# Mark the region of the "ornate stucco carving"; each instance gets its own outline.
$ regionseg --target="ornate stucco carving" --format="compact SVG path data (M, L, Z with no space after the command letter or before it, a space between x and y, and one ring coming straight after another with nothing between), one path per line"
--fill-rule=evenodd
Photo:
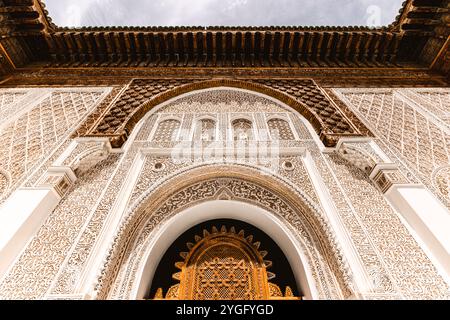
M383 284L374 291L380 293L379 297L397 298L402 297L409 299L449 299L449 286L439 274L436 268L400 220L397 214L383 197L382 193L378 191L364 172L351 166L339 156L331 154L326 156L328 164L338 180L342 191L347 201L347 205L351 205L356 219L366 234L358 241L358 235L352 226L348 226L355 244L360 248L361 255L368 270L377 270L374 282ZM331 187L332 195L336 189ZM339 208L340 214L344 213Z
M20 110L22 106L18 103L24 99L28 92L28 90L20 89L4 89L0 91L0 126L6 122L12 117Z
M0 168L0 197L5 193L8 188L9 184L10 177L9 179L8 175L9 176L7 172Z
M445 111L448 105L449 90L445 88L427 89L334 89L335 92L348 106L375 134L400 160L394 159L400 166L400 161L405 162L409 168L446 206L450 208L450 198L442 194L435 188L435 184L432 180L433 172L450 163L450 129L446 123L448 112Z
M59 145L65 141L74 129L92 110L107 90L106 88L81 89L72 88L45 90L34 89L33 95L27 96L30 101L19 101L29 105L23 114L21 113L10 121L0 127L0 162L3 168L10 173L10 187L4 195L8 195L42 164L42 163ZM0 201L4 200L4 196Z
M450 165L448 166L444 166L439 168L435 170L432 177L434 186L435 186L438 191L443 197L450 198Z
M281 156L279 163L291 162L289 166L281 165L278 174L259 174L262 168L243 164L191 163L175 164L166 156L141 153L144 149L173 148L177 142L153 142L149 140L157 123L166 112L182 117L187 112L175 102L147 119L123 155L110 155L104 160L89 165L79 172L79 179L68 190L62 201L27 247L5 278L0 280L0 296L4 298L22 298L33 299L45 297L79 298L78 290L84 274L89 271L91 257L97 253L94 248L103 231L109 227L107 219L119 201L118 197L136 159L145 155L145 160L138 170L136 180L126 201L126 211L120 233L114 240L111 253L101 252L108 257L97 284L97 298L114 297L127 297L135 279L137 267L145 258L139 253L144 252L153 231L166 219L188 205L217 197L249 202L273 212L305 243L304 247L309 253L312 276L317 281L321 297L343 298L355 293L353 280L332 228L304 163L303 155L309 153L324 187L344 226L373 286L370 292L361 293L360 297L393 299L406 298L448 298L448 287L430 261L398 218L396 213L372 183L366 173L336 154L323 154L298 116L273 104L263 117L256 121L258 128L263 126L262 119L269 119L272 112L281 114L290 120L296 133L296 140L286 141L282 146L287 149L304 148L302 155ZM182 127L192 129L198 116L216 116L220 131L227 138L228 115L206 100L194 108ZM71 140L65 140L29 180L30 187L37 184L45 173L69 147ZM96 155L102 148L95 143L82 145L66 158L65 165L74 167L83 154ZM355 145L358 149L378 163L381 159L363 143ZM244 111L238 102L229 112L239 114L255 112L250 105ZM440 181L448 175L442 170L433 175ZM393 151L387 150L386 155L394 160ZM407 167L399 163L400 170ZM124 255L130 259L120 260ZM193 172L200 173L190 177Z
M368 154L363 150L349 143L343 143L337 151L339 155L357 168L366 173L366 174L370 174L376 165L376 161Z

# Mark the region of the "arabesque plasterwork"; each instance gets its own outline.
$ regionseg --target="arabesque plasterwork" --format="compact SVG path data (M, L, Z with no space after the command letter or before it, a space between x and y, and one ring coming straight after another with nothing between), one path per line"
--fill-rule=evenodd
M25 91L24 96L20 95L13 99L4 96L12 93L3 92L3 100L5 104L1 110L5 113L5 117L0 126L0 143L2 147L0 151L0 163L3 170L7 171L10 179L8 188L0 198L1 203L16 188L33 174L47 157L61 144L65 142L73 131L97 105L107 93L109 89L105 88L80 89L74 88L55 89L31 89L29 93ZM21 109L14 110L14 106ZM9 101L14 101L9 104L5 103ZM11 112L8 116L6 112Z
M450 140L449 113L448 109L450 97L450 90L445 88L427 89L359 89L334 89L335 93L355 112L387 147L409 167L420 180L425 185L450 209L450 198L446 190L446 180L438 177L440 172L450 163Z
M29 90L25 89L2 89L0 92L0 126L9 120L17 111L21 109L20 102L29 94Z
M78 173L77 180L13 266L4 279L0 279L0 294L1 298L39 299L37 298L77 295L83 278L95 253L94 247L102 231L109 227L108 216L120 201L126 201L124 216L120 220L119 232L110 242L111 253L105 255L103 267L90 295L96 298L128 298L135 285L137 267L147 258L142 255L154 232L163 222L183 209L199 202L214 199L222 194L240 201L251 203L277 215L297 236L309 258L308 262L321 298L422 299L449 298L448 286L442 278L365 171L365 165L358 169L358 157L345 158L337 153L324 153L298 115L270 100L237 91L218 93L228 97L233 96L232 102L218 106L212 89L203 93L173 101L144 120L133 141L119 154L105 152L105 159L96 157L103 151L102 142L94 140L78 141L79 145L68 154L64 164L74 168L80 159L92 157ZM268 169L260 164L195 162L174 163L168 155L152 155L153 150L169 150L177 145L177 141L151 141L156 127L165 116L181 118L181 127L192 133L199 118L206 117L216 119L219 133L227 140L233 116L251 116L260 130L273 115L288 120L296 140L282 141L283 150L304 150L297 155L285 154L278 159L279 171L267 175ZM310 173L305 163L308 154L332 203L351 238L351 243L372 283L371 292L358 292L351 272L339 244L333 239L333 231ZM386 149L381 137L371 140L385 152L384 156L367 141L350 144L374 162L396 161L397 149ZM45 173L74 141L61 136L62 142L48 149L53 153L29 180L30 187L38 183ZM380 99L373 93L371 98L354 97L370 106L367 110L378 110L380 116L384 100L394 99L382 92ZM442 168L435 175L443 193L448 192L448 170ZM136 178L126 199L119 199L125 182L136 168ZM411 170L402 162L397 166L407 180L417 182L415 175L409 176ZM185 179L196 170L198 179ZM439 151L435 148L434 162L439 158ZM64 105L72 106L71 101L61 100ZM263 114L257 115L259 108L266 108ZM142 164L135 168L138 159L143 159ZM280 194L284 187L291 191ZM405 110L409 110L407 106L397 102Z

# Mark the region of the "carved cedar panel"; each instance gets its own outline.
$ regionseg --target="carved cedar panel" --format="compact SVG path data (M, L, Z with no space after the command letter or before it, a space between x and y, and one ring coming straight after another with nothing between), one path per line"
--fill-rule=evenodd
M150 108L178 95L194 90L223 86L237 87L254 91L278 98L303 114L313 125L327 146L335 146L340 136L350 135L357 136L362 135L363 130L358 130L339 109L326 96L312 80L260 80L249 82L230 80L222 80L197 81L186 79L180 80L176 79L166 80L138 79L132 81L126 90L101 118L95 127L87 133L87 135L104 136L110 137L113 146L120 147L128 137L135 125L145 114Z

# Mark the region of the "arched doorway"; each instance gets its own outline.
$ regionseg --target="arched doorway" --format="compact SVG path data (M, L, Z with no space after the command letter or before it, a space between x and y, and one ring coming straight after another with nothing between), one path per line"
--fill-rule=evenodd
M186 231L175 240L163 256L154 275L149 293L149 298L162 299L201 300L238 300L297 299L299 292L292 269L282 250L267 234L250 224L241 221L230 219L218 219L208 221L197 225Z
M250 225L255 239L262 243L270 243L267 247L271 248L270 241L274 241L281 251L273 250L270 259L275 260L285 257L285 261L268 271L280 274L279 267L288 266L292 269L295 285L292 284L292 279L276 282L281 288L292 286L295 294L305 299L318 299L322 296L318 291L317 280L314 276L315 270L310 251L303 246L301 239L295 235L295 231L288 227L284 222L272 213L257 206L240 201L228 200L213 200L194 205L170 218L156 230L147 236L148 241L137 241L143 245L139 248L135 247L131 250L136 253L121 268L130 270L131 277L116 282L113 291L124 290L130 290L130 294L122 297L112 295L111 298L130 299L142 299L153 298L156 291L161 286L167 289L177 282L170 281L163 283L156 283L152 289L153 282L156 277L157 269L164 257L170 250L171 245L176 246L175 255L180 261L178 247L185 247L187 241L192 241L192 238L176 241L188 230L200 226L210 227L207 221L216 220L228 220L239 221L234 226L244 227ZM174 265L173 260L165 264L170 268L169 277L179 271ZM196 229L201 235L203 230Z
M333 239L332 232L317 203L302 191L297 189L284 177L275 173L267 174L266 168L257 164L239 162L231 164L226 162L198 164L191 161L186 164L179 164L169 160L163 159L170 170L169 174L149 187L144 186L129 206L114 238L110 252L102 268L101 277L97 279L94 296L101 299L142 299L148 295L148 288L159 261L171 243L188 228L208 220L220 218L232 218L250 223L269 234L285 251L296 276L298 285L302 281L305 298L344 298L352 295L349 273L339 248ZM199 124L205 115L211 117L209 104L201 101L195 115L185 115L186 136L178 134L177 141L152 139L160 124L170 116L184 114L188 109L182 103L190 103L193 98L191 93L174 101L159 104L140 125L139 132L134 132L130 141L137 140L136 146L147 140L152 141L159 149L150 148L157 154L166 157L167 147L191 138L196 128L192 123ZM230 204L236 202L241 206L245 203L263 210L260 214L249 215L247 211L219 213L216 208L207 215L184 214L199 205L215 201ZM225 117L220 116L213 118L225 140L234 136L227 131L237 116L243 120L242 113L259 112L260 108L250 111L248 104L237 104L225 110ZM271 100L265 112L285 115L289 121L290 116L284 112L292 110ZM299 128L295 135L288 135L297 139L302 136L311 141L311 123L304 128L300 119L300 124L291 128ZM158 162L153 166L144 167L143 176L156 174L164 165ZM207 98L214 102L220 92L229 90L223 88L194 94L207 94ZM246 92L245 102L252 101L260 102L260 96L254 97L251 92ZM253 124L266 128L266 122L254 114ZM134 144L125 145L124 150L131 150ZM275 239L271 233L278 233L279 239ZM153 157L145 151L146 157ZM226 101L226 97L218 100Z

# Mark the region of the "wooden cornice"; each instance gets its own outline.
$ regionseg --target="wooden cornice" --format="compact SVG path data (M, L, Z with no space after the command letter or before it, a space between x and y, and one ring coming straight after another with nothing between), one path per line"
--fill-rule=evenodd
M306 31L300 32L242 31L166 32L100 32L96 31L79 32L67 30L44 35L48 48L49 57L48 66L67 66L133 67L158 67L162 66L179 67L219 67L228 66L244 67L248 66L263 67L288 67L311 66L334 67L342 66L351 67L370 67L396 65L398 61L398 44L402 37L399 33L383 32L384 37L378 39L375 33L356 31L334 32ZM338 47L338 43L344 44Z
M409 0L404 2L400 14L397 18L395 23L391 27L391 31L401 31L407 34L411 34L425 36L423 35L433 36L435 27L442 24L442 16L449 13L448 0Z
M303 67L336 68L383 68L430 64L440 55L447 56L442 51L448 29L448 0L409 0L405 2L396 21L390 26L375 29L364 27L176 27L101 27L61 28L53 24L41 0L0 0L1 32L0 41L17 69L28 66L62 68L78 68L82 67L109 68L127 67L131 68L178 67L183 68L202 67L227 68L240 67L299 68ZM423 56L432 56L429 62Z

